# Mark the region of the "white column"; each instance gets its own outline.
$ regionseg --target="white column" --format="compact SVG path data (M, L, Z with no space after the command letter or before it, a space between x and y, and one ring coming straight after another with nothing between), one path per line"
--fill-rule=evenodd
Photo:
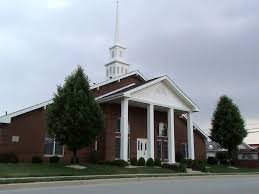
M168 111L168 155L169 163L173 164L174 162L175 164L175 145L174 128L174 110L175 109L171 108Z
M129 99L125 98L121 100L121 114L120 131L121 135L120 142L120 159L127 161L128 159L128 100Z
M188 155L189 159L193 159L191 160L195 159L194 146L194 141L193 128L193 124L192 115L189 111L189 113L187 113L187 128L188 144Z
M147 111L147 144L148 158L150 158L154 159L154 106L155 105L151 104L149 106L148 104Z

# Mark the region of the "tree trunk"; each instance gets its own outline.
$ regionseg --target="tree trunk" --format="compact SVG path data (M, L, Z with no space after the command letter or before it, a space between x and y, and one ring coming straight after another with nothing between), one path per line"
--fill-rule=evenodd
M229 162L228 160L229 167L231 165L232 159L232 152L233 150L229 148L228 149L228 158Z
M73 150L73 156L71 162L73 164L77 163L78 159L77 158L77 150L75 147Z

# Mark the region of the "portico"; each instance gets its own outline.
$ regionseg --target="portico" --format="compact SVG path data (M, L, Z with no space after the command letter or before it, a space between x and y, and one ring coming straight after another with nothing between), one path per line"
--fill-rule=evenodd
M146 149L147 154L146 158L150 158L155 159L155 139L154 116L154 112L156 109L160 111L166 111L167 115L167 123L168 153L168 163L175 163L175 127L174 123L175 111L182 111L172 108L174 107L162 107L157 104L147 104L143 103L142 105L146 108L147 116L146 114L147 120L147 144L140 149ZM120 159L127 161L129 155L128 150L129 150L128 146L129 146L128 140L129 132L129 120L128 116L129 104L139 104L139 102L131 101L130 98L123 98L121 101L121 135L120 142L121 140L120 146L121 144L120 151ZM188 122L188 158L194 159L194 149L192 116L192 112L186 112L188 119L187 124Z

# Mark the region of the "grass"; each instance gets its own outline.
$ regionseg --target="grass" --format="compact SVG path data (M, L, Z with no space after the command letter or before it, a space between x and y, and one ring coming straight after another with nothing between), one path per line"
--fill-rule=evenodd
M238 167L234 166L235 167L238 169L229 168L229 166L227 165L205 165L208 167L207 170L208 172L213 173L254 173L258 172L259 174L259 169L247 168Z
M79 170L75 169L68 168L61 164L0 164L0 178L24 177L32 177L65 176L73 176L96 175L105 175L128 174L148 174L171 173L176 173L170 169L146 167L144 168L124 168L116 166L105 165L101 165L89 164L86 169Z

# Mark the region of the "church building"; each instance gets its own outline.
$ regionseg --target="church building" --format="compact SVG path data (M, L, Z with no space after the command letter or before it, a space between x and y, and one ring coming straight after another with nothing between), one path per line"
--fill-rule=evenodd
M193 122L193 114L199 111L199 107L167 76L162 76L148 79L138 71L131 71L131 65L124 61L124 56L126 53L126 48L121 45L119 34L119 22L118 5L117 3L114 45L109 49L110 55L110 60L105 66L105 81L92 85L91 90L102 109L105 116L105 128L103 132L93 145L83 149L78 152L79 160L83 162L89 162L93 152L97 152L101 160L110 160L121 159L127 161L132 158L146 158L161 159L162 162L175 163L176 154L181 154L186 158L195 159L205 159L205 142L207 138L206 134ZM7 153L14 153L18 158L20 162L31 162L33 156L40 156L46 161L53 156L58 156L64 162L69 162L71 158L72 154L66 147L47 135L47 107L54 101L50 100L0 117L0 154Z

